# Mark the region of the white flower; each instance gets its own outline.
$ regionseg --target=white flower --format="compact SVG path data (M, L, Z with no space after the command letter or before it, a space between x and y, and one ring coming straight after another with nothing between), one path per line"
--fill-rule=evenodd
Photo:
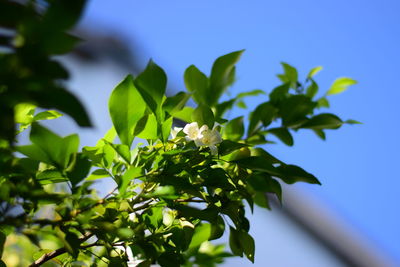
M222 140L221 136L216 127L219 125L215 125L213 129L211 130L209 129L207 125L204 125L199 129L197 122L193 122L193 123L188 124L183 128L183 132L187 135L185 137L187 141L191 141L193 140L198 147L202 146L206 146L210 148L211 152L212 155L216 155L218 152L216 145L222 142Z
M194 123L186 124L182 131L186 134L186 137L185 137L187 141L195 140L197 139L200 132L197 122L193 122Z
M177 135L183 128L179 127L173 127L175 128L171 129L171 135L172 139L175 139Z
M216 128L215 126L212 130L209 129L207 125L203 125L200 129L200 133L198 136L197 143L195 140L196 145L199 146L207 146L210 148L211 152L212 155L216 155L218 152L216 145L222 142L222 139L220 134Z

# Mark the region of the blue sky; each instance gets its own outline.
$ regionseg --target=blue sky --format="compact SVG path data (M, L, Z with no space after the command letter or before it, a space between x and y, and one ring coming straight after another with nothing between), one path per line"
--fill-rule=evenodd
M323 65L324 69L316 78L320 85L321 93L325 92L334 79L341 76L347 76L356 79L359 83L344 93L331 98L331 111L338 114L344 119L352 118L364 122L359 126L345 126L338 131L329 132L325 143L307 132L298 134L293 148L278 145L267 147L271 152L288 162L300 165L321 179L323 187L300 184L294 186L308 192L317 199L400 262L400 249L398 245L400 218L398 205L400 192L400 176L397 172L399 144L399 103L400 95L398 67L400 60L400 2L395 0L367 1L326 1L306 0L302 1L232 0L207 0L195 1L181 0L137 1L119 0L113 1L91 0L81 26L92 27L98 32L119 34L132 44L132 49L139 48L143 66L150 57L165 69L169 77L169 87L174 90L183 90L182 74L187 66L194 64L208 74L214 58L236 50L247 49L238 66L238 83L231 89L232 93L259 88L269 91L279 83L274 75L281 71L279 62L284 61L294 65L304 75L314 66Z

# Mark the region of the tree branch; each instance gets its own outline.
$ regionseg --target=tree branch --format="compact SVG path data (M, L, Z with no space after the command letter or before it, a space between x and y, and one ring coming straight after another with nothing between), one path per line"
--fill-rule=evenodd
M54 258L67 252L66 248L64 247L63 247L56 250L50 252L43 255L33 263L30 265L28 266L31 267L37 267ZM90 233L86 233L83 237L79 238L80 241L82 241L82 243L87 240L95 234ZM85 249L93 246L97 246L101 244L95 243L92 244L86 245L85 246L81 246L81 248Z

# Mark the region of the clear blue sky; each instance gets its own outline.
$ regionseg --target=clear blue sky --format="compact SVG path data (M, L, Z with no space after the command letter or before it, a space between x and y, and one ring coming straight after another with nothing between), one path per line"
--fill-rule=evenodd
M365 1L357 0L320 1L314 0L295 1L241 0L202 0L196 1L180 0L138 1L118 0L114 1L99 0L90 2L82 24L93 27L100 32L117 32L126 37L128 41L144 49L141 55L142 59L152 58L165 69L170 78L169 87L179 90L183 89L182 75L185 68L193 63L205 72L209 71L213 60L220 55L244 48L246 52L238 66L238 82L231 92L236 92L258 88L269 90L279 83L274 75L280 71L279 61L284 61L294 65L304 74L312 67L322 65L325 69L316 77L322 90L326 90L334 79L340 76L349 76L360 82L345 93L331 98L332 110L345 119L350 118L364 122L362 126L345 126L341 130L328 133L328 142L322 142L309 133L298 134L294 148L287 148L282 145L271 146L269 151L289 162L299 165L318 176L323 183L322 187L301 184L296 186L311 193L400 262L400 210L398 206L400 191L400 176L397 169L399 158L399 109L400 90L399 86L400 38L400 0Z

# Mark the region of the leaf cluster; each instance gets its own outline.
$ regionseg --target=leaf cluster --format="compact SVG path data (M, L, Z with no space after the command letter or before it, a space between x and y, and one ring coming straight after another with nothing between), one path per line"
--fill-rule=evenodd
M76 22L84 8L85 1L30 1L23 4L12 1L2 1L0 8L15 15L0 17L0 25L14 31L9 41L1 44L10 50L0 55L0 103L3 110L0 141L0 253L5 261L22 246L24 254L20 257L34 267L51 261L62 266L88 266L149 266L156 263L162 266L215 266L226 258L234 255L247 258L254 263L255 245L253 237L249 234L250 224L245 212L245 204L253 210L254 204L270 209L270 197L274 196L282 202L282 183L291 184L298 182L321 184L316 177L298 166L285 163L269 153L263 144L271 143L270 136L275 136L287 145L294 145L292 133L309 128L325 140L325 130L340 128L342 124L356 121L344 121L332 113L318 113L319 109L328 107L327 96L341 92L356 82L348 78L337 79L324 96L317 98L318 86L313 77L321 67L312 69L303 83L299 82L297 69L282 62L284 73L278 76L282 83L268 94L261 90L245 92L225 101L220 98L235 81L235 66L244 51L237 51L220 57L214 62L210 74L206 75L193 65L184 72L184 79L187 91L166 97L167 76L162 68L151 60L144 71L136 77L129 75L116 86L110 96L108 107L113 126L95 146L79 148L79 138L77 134L62 137L41 125L40 120L55 119L65 113L71 116L81 125L90 125L90 121L78 100L66 90L61 80L68 78L67 71L50 56L69 51L74 43L67 32ZM207 146L198 146L178 128L176 137L170 137L173 122L178 120L207 126L221 132L223 141L217 145L218 152L215 156ZM254 96L262 97L264 101L244 116L231 119L225 114L236 106L246 108L245 99ZM114 186L106 196L99 196L94 184L100 179L108 179ZM16 134L28 128L31 145L15 145ZM228 233L231 253L225 251L224 245L216 245L213 240L218 240L224 233ZM35 107L58 109L36 113ZM195 100L195 108L187 105L188 99Z

